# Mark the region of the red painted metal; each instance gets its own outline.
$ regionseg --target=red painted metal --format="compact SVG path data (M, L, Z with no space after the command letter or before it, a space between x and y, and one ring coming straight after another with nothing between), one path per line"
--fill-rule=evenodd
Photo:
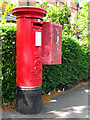
M17 69L16 81L16 85L22 87L34 87L41 86L42 84L42 34L42 23L43 25L42 19L46 14L46 10L40 8L32 7L17 7L19 8L14 8L12 11L13 14L16 15L17 21L17 27L16 44L16 61L17 65L16 69ZM40 38L41 36L41 40L40 42ZM38 38L39 36L39 40Z
M21 7L14 8L12 11L12 13L16 15L17 18L21 17L19 18L23 17L27 17L36 18L40 18L42 21L42 16L43 18L46 14L46 10L44 10L44 9L31 6L19 6Z
M44 65L45 64L49 65L50 63L50 65L55 64L61 64L62 60L61 57L62 59L61 55L62 51L62 25L60 25L55 23L49 22L44 22L43 25L43 61L42 59Z

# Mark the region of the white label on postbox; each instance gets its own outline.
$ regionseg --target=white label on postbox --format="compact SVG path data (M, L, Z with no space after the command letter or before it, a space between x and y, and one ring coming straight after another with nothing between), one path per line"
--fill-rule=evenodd
M37 31L35 33L36 38L35 36L35 46L41 46L41 32Z

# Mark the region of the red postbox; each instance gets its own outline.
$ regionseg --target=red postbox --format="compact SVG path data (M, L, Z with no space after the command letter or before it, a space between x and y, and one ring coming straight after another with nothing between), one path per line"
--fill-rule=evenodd
M16 110L22 113L26 114L30 113L31 114L38 113L41 109L41 96L42 74L42 34L42 23L43 25L42 16L43 18L46 14L46 10L40 8L34 7L16 7L18 8L14 8L12 11L13 14L16 15L17 22L17 26L16 45L16 61L17 65L16 70L17 70L16 79L17 90L16 103Z
M28 114L35 114L40 112L42 107L42 86L41 88L42 82L42 64L61 64L61 46L62 30L62 26L54 23L47 22L43 23L42 16L43 18L46 14L46 10L40 8L34 7L16 7L18 8L14 8L12 11L13 14L16 15L17 22L17 26L16 45L16 66L17 64L16 71L17 69L16 76L16 83L17 87L16 94L16 110L21 113Z
M16 82L17 86L24 87L34 87L41 86L42 84L42 26L43 22L42 21L42 17L45 16L46 12L46 11L40 8L32 7L20 7L13 9L12 13L13 12L17 17L17 42L16 40L17 46L17 77Z

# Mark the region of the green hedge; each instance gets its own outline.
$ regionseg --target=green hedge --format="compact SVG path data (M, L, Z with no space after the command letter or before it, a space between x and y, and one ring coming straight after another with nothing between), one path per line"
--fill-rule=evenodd
M2 30L2 64L3 62L2 71L3 78L2 83L2 97L4 97L4 101L9 101L7 100L13 101L13 98L15 98L16 88L15 83L16 85L16 29L13 25L13 27L3 27Z
M62 39L62 64L60 65L44 65L43 68L43 92L47 92L51 91L56 88L56 89L58 88L62 88L60 89L64 88L67 89L80 82L81 81L87 80L88 78L88 70L87 49L82 46L80 46L80 42L79 41L72 38L68 36L63 36Z
M82 46L80 46L80 42L68 36L63 36L62 39L62 64L60 65L43 65L43 83L42 88L43 88L42 92L44 93L48 93L48 92L53 90L54 89L67 88L71 86L80 82L80 81L87 80L88 78L88 70L87 53L87 49ZM15 99L16 81L16 41L16 28L14 27L5 27L3 28L2 29L2 61L3 65L2 70L3 75L2 88L2 94L5 100L6 101L11 100L9 101L13 100L14 97Z

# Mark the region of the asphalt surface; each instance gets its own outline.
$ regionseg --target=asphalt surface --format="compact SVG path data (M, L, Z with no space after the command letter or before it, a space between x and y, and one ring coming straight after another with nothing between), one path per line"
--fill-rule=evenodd
M2 113L2 118L15 118L15 119L16 120L16 118L21 118L24 120L26 118L39 118L39 120L41 120L42 118L42 120L46 119L48 120L52 118L54 119L61 118L88 118L88 90L89 92L88 87L88 85L83 85L79 87L72 90L65 91L63 94L59 94L59 95L53 98L52 97L52 102L48 103L50 104L45 104L43 105L43 109L41 113L40 114L32 115L24 115L19 113L15 111L6 111Z

